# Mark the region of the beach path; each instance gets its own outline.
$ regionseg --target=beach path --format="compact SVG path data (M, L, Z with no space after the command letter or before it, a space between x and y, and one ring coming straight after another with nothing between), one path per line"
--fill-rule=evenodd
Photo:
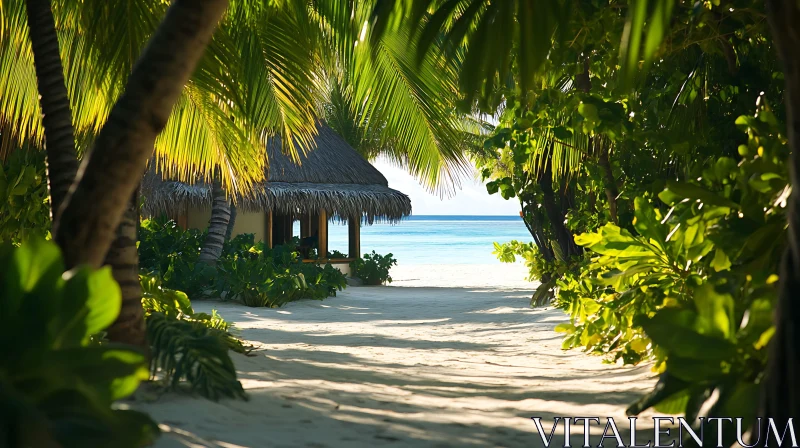
M153 402L140 397L131 406L147 412L160 423L165 432L156 447L472 447L495 446L518 447L543 446L531 416L543 417L548 432L554 416L609 416L627 424L624 408L655 384L648 367L627 368L602 363L601 358L561 349L561 336L552 329L567 318L560 310L529 308L530 287L497 277L509 275L506 267L461 267L442 280L444 267L431 276L431 269L398 267L392 287L352 287L325 301L299 301L278 309L259 309L224 303L196 302L195 309L208 312L214 307L238 328L242 336L257 347L251 358L233 354L242 383L250 396L249 402L227 400L216 402L168 393ZM556 446L563 443L563 428L559 425ZM573 446L582 446L582 434L575 434ZM437 282L449 282L449 287L435 286Z

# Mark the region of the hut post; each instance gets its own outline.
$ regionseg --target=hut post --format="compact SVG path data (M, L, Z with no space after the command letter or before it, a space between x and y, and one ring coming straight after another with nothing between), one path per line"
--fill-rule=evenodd
M328 218L326 210L320 209L318 217L318 260L327 259L328 251Z
M358 258L361 256L360 235L360 226L361 222L360 217L351 216L348 220L348 256L351 258Z
M313 236L312 226L312 222L314 218L311 214L302 214L300 220L300 238L307 238Z
M176 222L179 227L184 231L189 228L188 211L188 205L184 205L181 210L178 214L176 218Z
M278 245L283 245L291 242L293 235L293 220L290 215L280 214L275 214L272 218L272 225L273 233L272 240L273 246Z
M266 246L271 249L273 246L273 211L269 210L265 212L265 218L264 222L265 228L264 230Z

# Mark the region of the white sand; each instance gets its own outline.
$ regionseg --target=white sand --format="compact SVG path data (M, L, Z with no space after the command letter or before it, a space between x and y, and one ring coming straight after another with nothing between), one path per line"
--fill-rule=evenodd
M457 265L449 266L399 266L393 272L396 286L351 288L323 302L300 301L279 309L257 309L229 304L196 303L197 310L207 311L214 306L240 329L242 336L257 345L256 358L234 355L242 383L251 397L249 402L227 400L219 403L183 396L167 395L154 402L135 402L134 407L152 414L166 432L156 447L480 447L487 446L526 447L543 445L530 416L552 417L556 415L614 417L618 423L627 423L624 408L655 383L647 367L627 368L605 364L597 357L560 350L562 336L552 331L555 325L567 319L559 309L529 309L530 285L520 281L525 269L500 265ZM582 433L573 431L573 446L582 446ZM563 445L563 428L559 427L554 446Z

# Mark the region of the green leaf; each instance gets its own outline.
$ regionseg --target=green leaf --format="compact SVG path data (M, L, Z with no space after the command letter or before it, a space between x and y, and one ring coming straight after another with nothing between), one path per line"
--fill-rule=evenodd
M651 391L627 408L626 414L630 416L637 415L655 405L673 396L679 395L691 385L668 372L660 374L659 380L652 391Z
M623 85L630 85L639 67L639 59L642 35L646 18L647 6L648 0L630 0L629 4L628 13L623 31L620 47L620 57Z
M53 351L48 357L48 368L43 373L49 377L51 384L56 384L63 388L79 388L97 400L100 405L109 406L112 402L130 395L136 390L140 382L149 379L147 359L144 353L131 347L119 344L105 344L101 346L80 347Z
M49 305L59 284L59 280L64 270L64 267L60 251L54 243L38 239L31 239L21 246L13 250L9 265L3 267L5 272L3 288L4 298L3 302L4 314L8 316L15 315L23 295L35 292L34 296L38 306L49 308L50 313L54 310Z
M673 181L667 181L667 187L659 196L663 201L669 205L673 205L683 199L695 200L705 204L731 208L738 210L740 205L728 199L718 195L702 187L690 183Z
M666 32L670 25L670 20L675 0L655 0L655 4L649 17L647 22L648 26L643 54L645 61L651 61L655 55L661 43Z
M718 378L724 375L720 359L699 359L683 358L675 355L671 355L667 360L667 370L676 377L691 383L707 382Z
M63 275L67 280L64 290L64 305L67 315L63 316L57 328L60 343L64 346L68 346L85 343L91 335L103 330L112 324L118 316L121 308L121 292L119 286L113 278L111 268L107 266L94 271L86 267L74 269Z
M554 329L555 332L560 333L571 333L575 330L575 326L569 323L562 323L557 325Z
M669 352L678 356L695 359L727 359L735 354L735 346L730 342L722 338L699 333L695 328L698 314L690 310L673 308L665 308L660 310L651 318L641 318L639 323L653 342Z
M575 238L576 243L600 254L621 258L632 258L655 257L652 247L634 236L628 231L610 223L608 223L600 229L599 234L583 234Z
M721 248L716 248L715 252L714 257L711 263L711 267L717 272L728 270L731 266L731 262L727 255Z
M698 318L695 324L695 328L702 334L717 336L727 339L731 339L734 331L733 325L734 311L734 301L730 294L726 293L721 293L712 283L707 281L694 290L694 299L698 312Z
M557 139L561 140L566 141L570 140L573 136L572 131L563 126L558 126L553 128L553 133Z
M586 121L596 124L600 122L600 118L599 116L597 107L593 104L586 103L582 103L578 105L578 111L581 116L583 116Z
M667 227L660 223L660 216L647 199L638 197L634 199L635 212L634 227L640 235L653 240L663 245L666 241Z

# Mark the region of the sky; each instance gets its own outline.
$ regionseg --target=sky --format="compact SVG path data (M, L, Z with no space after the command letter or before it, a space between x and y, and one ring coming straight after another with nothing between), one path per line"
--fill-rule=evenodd
M384 160L377 160L373 164L387 179L390 187L408 195L411 199L413 215L519 215L519 203L514 200L504 200L498 195L488 195L485 186L478 181L477 177L462 179L461 189L456 191L455 196L441 198L437 195L430 193L413 177L404 170Z

